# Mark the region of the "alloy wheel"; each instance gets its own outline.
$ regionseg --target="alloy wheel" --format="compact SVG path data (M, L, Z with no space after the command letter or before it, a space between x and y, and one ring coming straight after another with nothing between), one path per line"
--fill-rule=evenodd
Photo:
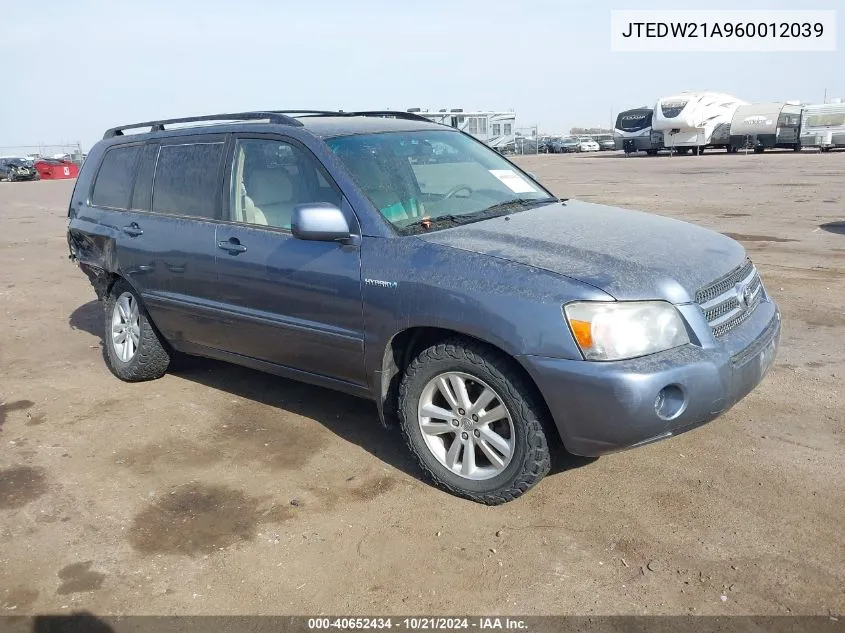
M113 348L119 360L125 363L131 361L137 352L140 341L140 316L138 302L130 292L123 292L115 302L112 314L112 326L111 331Z
M418 423L427 448L440 463L455 474L470 480L486 480L501 474L511 462L515 449L516 436L512 416L499 394L490 386L478 378L463 372L445 372L434 377L426 385L422 391L418 407Z

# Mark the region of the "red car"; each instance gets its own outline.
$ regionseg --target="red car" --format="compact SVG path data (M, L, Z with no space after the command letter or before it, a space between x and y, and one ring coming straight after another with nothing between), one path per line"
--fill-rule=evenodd
M34 162L34 166L42 180L55 179L62 179L77 178L79 171L79 166L71 161L56 159L39 159Z

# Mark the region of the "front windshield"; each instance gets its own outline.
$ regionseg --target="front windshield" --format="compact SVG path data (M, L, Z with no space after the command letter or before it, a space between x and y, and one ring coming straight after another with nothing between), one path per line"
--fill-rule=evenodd
M521 210L542 202L557 201L550 194L494 151L458 132L443 130L428 130L415 132L396 132L339 137L326 140L328 145L344 163L359 185L383 216L403 233L442 228L449 223L463 223Z

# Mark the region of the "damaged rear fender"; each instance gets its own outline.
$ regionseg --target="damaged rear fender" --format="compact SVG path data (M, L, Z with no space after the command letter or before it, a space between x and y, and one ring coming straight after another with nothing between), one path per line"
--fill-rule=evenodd
M97 295L98 299L102 300L116 279L120 277L119 267L118 269L114 237L107 235L93 235L74 228L72 221L67 234L71 260L77 263L89 279Z

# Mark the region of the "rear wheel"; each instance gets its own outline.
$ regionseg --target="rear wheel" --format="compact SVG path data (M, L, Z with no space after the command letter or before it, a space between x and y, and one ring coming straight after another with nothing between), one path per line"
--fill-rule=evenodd
M118 280L104 302L105 329L104 344L104 356L108 367L116 377L128 382L138 382L159 378L166 372L170 362L170 356L166 347L153 327L145 310L134 290L124 280Z
M423 470L436 484L454 494L482 503L496 505L515 499L540 481L550 470L550 453L542 422L544 408L508 358L485 346L460 339L453 339L425 349L409 364L400 386L400 415L402 431L408 445Z

